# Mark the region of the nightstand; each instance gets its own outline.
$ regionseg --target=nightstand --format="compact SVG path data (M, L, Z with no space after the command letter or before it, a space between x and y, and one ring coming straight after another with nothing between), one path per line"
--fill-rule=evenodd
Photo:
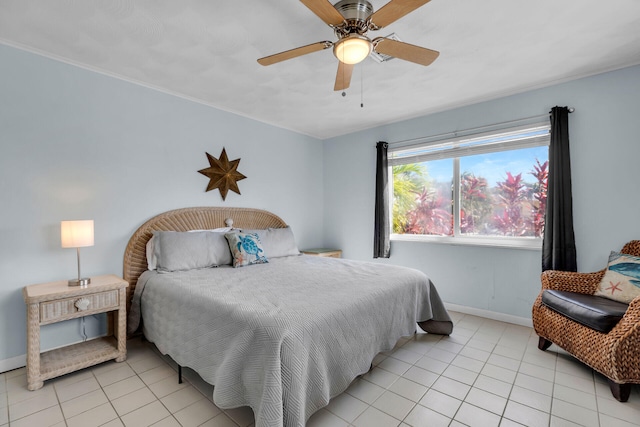
M113 359L120 363L126 359L126 289L129 283L114 275L91 277L91 284L84 287L70 287L67 280L26 286L23 290L23 295L27 308L27 389L36 390L42 387L45 380L53 378ZM41 353L40 348L40 326L105 312L109 314L109 336L89 340Z
M302 250L301 252L308 255L313 255L317 256L337 258L341 258L342 252L341 250L337 249L317 248L319 249L312 249Z

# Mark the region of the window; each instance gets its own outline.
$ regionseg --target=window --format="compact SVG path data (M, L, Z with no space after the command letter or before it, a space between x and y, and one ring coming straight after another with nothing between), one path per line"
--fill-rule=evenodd
M389 148L389 163L393 177L392 196L392 239L444 240L450 242L516 246L539 246L544 226L548 165L549 125L541 124L416 145Z

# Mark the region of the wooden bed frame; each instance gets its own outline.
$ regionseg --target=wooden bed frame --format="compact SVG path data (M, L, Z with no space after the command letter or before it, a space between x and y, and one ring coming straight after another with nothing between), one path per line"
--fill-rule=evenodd
M260 229L271 228L281 228L286 227L286 223L278 216L265 210L246 208L208 207L193 207L173 210L162 213L151 218L138 228L128 242L124 255L123 277L129 284L127 291L127 312L129 312L132 299L138 278L147 268L146 245L156 230L163 231L177 231L204 230L225 227L227 218L233 220L233 227L238 228Z

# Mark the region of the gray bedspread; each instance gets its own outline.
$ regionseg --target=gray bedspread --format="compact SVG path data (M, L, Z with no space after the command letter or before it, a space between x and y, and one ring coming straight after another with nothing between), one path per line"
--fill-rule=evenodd
M254 411L256 427L275 426L303 426L310 416L347 388L355 377L368 371L375 354L393 348L399 338L414 334L417 322L433 320L450 333L450 319L432 283L423 272L403 267L313 256L294 256L270 260L268 264L254 265L241 268L213 268L170 273L145 272L138 280L130 323L136 328L136 304L140 303L145 336L164 354L168 354L180 365L194 369L206 381L214 385L213 400L222 409L249 405Z

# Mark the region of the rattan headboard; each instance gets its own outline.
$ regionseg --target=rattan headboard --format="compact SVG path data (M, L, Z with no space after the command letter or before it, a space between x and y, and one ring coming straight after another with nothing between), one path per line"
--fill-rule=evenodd
M205 207L193 207L173 210L160 214L150 219L137 229L130 239L124 253L123 277L129 284L127 291L127 310L129 311L131 300L139 277L147 268L146 245L155 230L168 231L181 231L215 229L225 227L225 221L228 217L233 220L233 227L254 229L275 228L286 227L286 223L279 217L267 211L257 209L245 208Z

